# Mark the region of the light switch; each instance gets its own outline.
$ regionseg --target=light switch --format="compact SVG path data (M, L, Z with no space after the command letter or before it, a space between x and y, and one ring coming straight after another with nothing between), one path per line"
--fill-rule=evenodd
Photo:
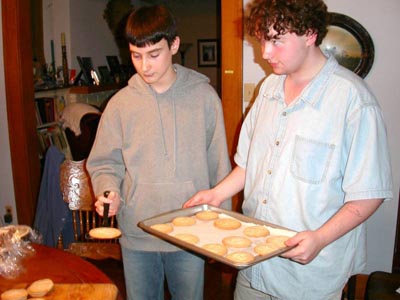
M244 102L250 102L252 99L254 95L255 88L255 84L251 83L245 83L244 86L243 94Z

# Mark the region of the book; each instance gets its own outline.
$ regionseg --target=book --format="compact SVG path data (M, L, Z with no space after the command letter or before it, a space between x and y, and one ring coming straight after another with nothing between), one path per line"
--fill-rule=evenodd
M65 156L67 159L72 157L70 150L64 130L59 123L49 123L46 125L44 125L37 129L38 140L39 144L39 158L43 158L47 150L51 145L55 145Z
M48 123L50 123L58 121L58 114L56 104L56 99L51 97L44 97L40 98L36 98L35 101L35 107L36 113L35 111L38 126Z

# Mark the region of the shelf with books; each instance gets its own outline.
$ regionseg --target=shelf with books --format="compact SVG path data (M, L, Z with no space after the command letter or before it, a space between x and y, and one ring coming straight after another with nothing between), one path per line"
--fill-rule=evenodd
M44 124L57 122L59 118L61 112L65 104L58 98L54 97L39 97L35 99L35 109L37 124L39 126Z
M61 112L64 107L64 103L57 97L43 96L35 98L35 111L37 123L37 131L39 147L39 158L43 159L47 150L51 145L55 145L67 158L71 157L70 149L64 130L59 122Z
M69 145L63 128L59 122L53 122L55 123L50 123L43 125L37 127L38 140L39 144L39 156L41 159L44 157L47 150L51 145L55 145L65 156L67 158L71 158L71 153Z

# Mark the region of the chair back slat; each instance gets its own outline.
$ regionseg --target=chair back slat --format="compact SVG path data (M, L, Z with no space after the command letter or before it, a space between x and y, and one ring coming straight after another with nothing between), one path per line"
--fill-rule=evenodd
M104 240L87 239L87 236L89 231L93 228L101 226L103 218L98 215L95 210L94 204L96 200L91 183L89 175L86 168L86 160L76 161L70 160L66 160L61 164L60 171L60 183L63 200L67 203L72 213L74 237L75 242L85 242L108 243L118 243L118 239ZM109 218L111 228L112 227L117 227L117 224L115 216Z

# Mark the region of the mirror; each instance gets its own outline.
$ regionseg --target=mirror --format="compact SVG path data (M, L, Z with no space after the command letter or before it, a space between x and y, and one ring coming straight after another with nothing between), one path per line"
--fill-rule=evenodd
M322 50L332 53L340 64L354 72L363 78L367 75L373 65L374 57L374 45L371 37L366 29L362 25L352 18L342 14L336 13L330 13L331 22L328 28L328 32L321 46Z

